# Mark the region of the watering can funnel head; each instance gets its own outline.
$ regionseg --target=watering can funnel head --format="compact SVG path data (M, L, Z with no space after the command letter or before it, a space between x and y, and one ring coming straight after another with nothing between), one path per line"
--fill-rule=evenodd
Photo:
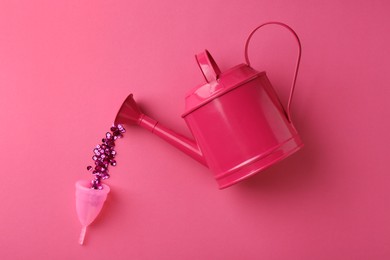
M135 101L133 97L133 94L130 94L123 103L117 114L115 121L116 125L120 124L125 125L137 125L141 117L142 113Z

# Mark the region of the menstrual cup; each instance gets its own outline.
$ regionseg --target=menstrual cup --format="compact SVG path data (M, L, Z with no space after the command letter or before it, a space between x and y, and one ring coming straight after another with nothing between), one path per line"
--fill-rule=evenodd
M85 180L81 180L76 182L76 209L78 217L82 226L82 228L79 240L80 245L82 245L84 241L85 236L87 227L93 222L100 212L110 190L109 186L102 183L103 189L92 189L89 181Z

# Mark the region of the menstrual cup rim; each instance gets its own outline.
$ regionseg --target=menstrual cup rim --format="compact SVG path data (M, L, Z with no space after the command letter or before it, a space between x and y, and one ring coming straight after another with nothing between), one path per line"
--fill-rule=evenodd
M80 189L79 190L91 193L96 193L103 192L106 194L108 194L110 191L110 187L107 185L102 183L103 189L99 190L100 189L93 189L87 186L91 184L90 183L88 180L79 180L75 183L76 189Z

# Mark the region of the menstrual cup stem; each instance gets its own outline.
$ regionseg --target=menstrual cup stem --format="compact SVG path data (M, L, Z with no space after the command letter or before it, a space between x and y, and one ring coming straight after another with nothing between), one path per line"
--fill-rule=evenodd
M86 233L87 226L83 226L81 230L80 236L79 239L79 244L82 245L83 245L84 240Z

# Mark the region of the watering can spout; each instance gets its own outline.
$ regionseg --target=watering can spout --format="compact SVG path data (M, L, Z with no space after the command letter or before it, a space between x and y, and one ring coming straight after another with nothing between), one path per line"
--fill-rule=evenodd
M172 145L185 153L204 165L207 166L207 164L201 150L196 142L185 137L175 132L164 126L160 123L144 114L139 107L133 98L133 94L130 94L123 103L119 111L118 112L114 122L116 124L120 124L128 126L138 125L158 136Z

